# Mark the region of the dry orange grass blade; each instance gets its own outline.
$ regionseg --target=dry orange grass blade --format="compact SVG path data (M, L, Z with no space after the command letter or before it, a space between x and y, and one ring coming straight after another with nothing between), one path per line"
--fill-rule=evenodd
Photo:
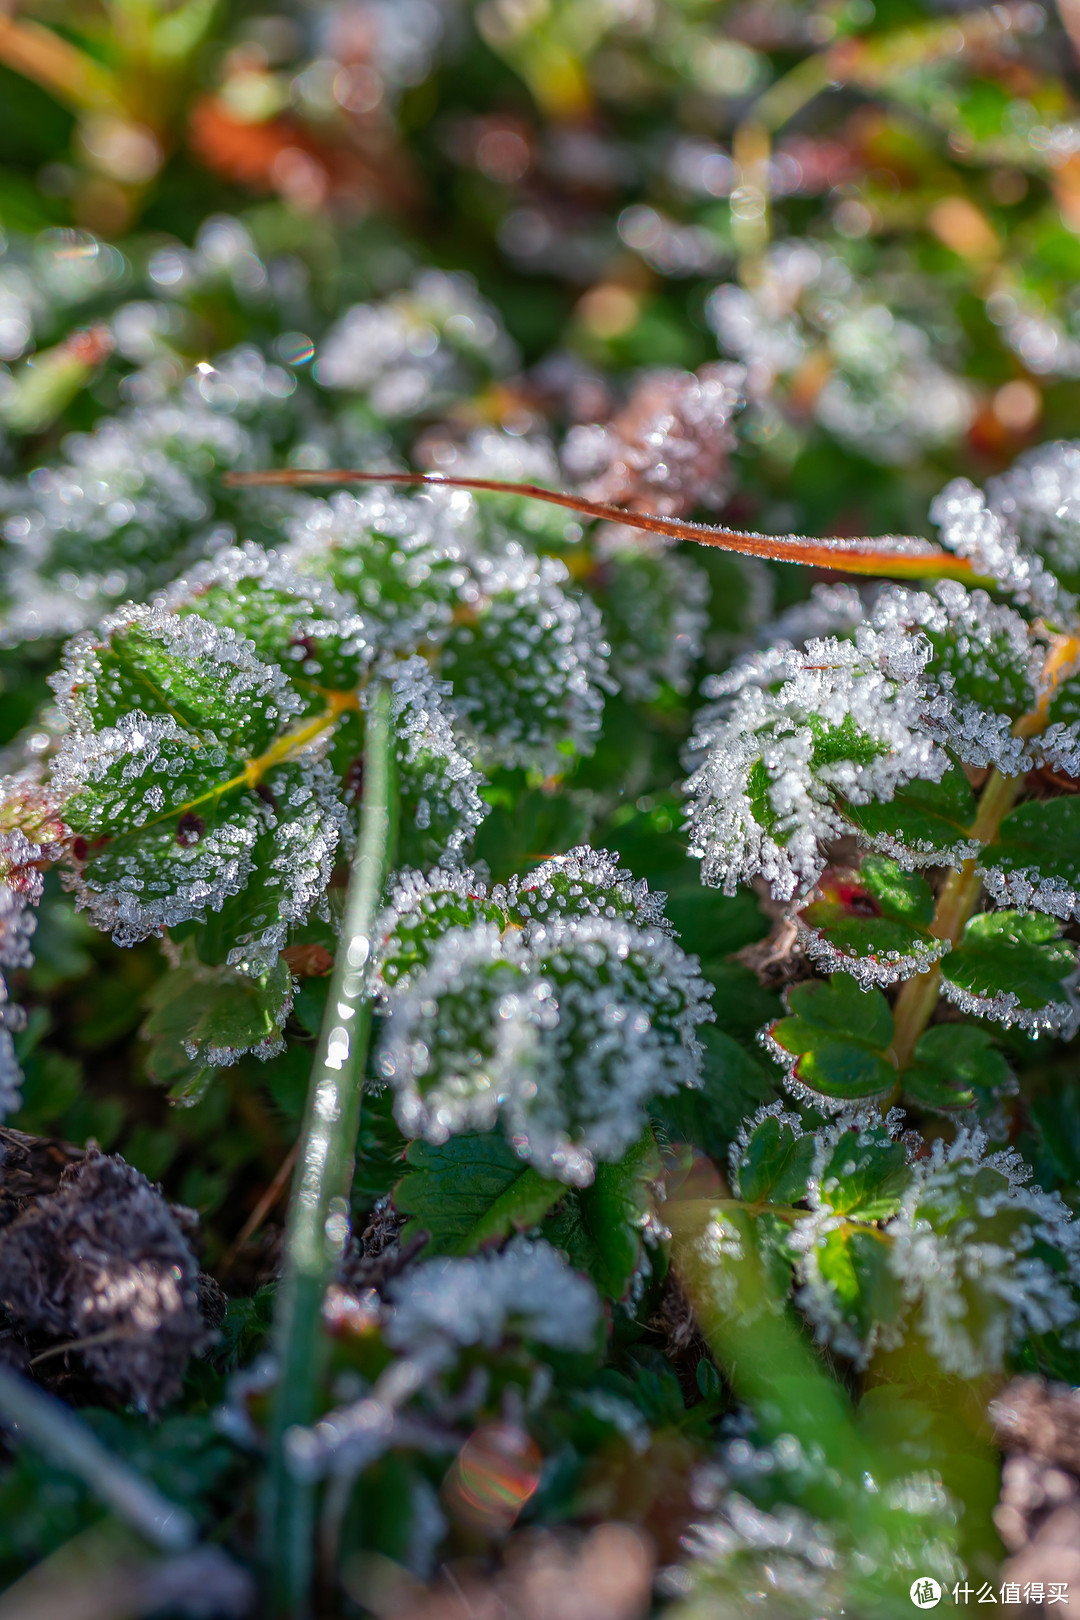
M686 540L751 556L818 567L846 574L905 579L955 579L970 585L994 585L996 581L977 575L970 561L947 552L916 536L815 539L798 536L778 536L728 529L634 511L531 484L423 473L363 472L351 469L277 469L225 474L225 483L232 487L269 485L320 486L360 483L450 487L525 497L564 507L589 518L605 520L677 540Z

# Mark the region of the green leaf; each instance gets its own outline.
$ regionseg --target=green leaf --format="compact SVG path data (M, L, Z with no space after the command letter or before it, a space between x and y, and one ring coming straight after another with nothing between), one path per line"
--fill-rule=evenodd
M151 1010L140 1033L150 1046L147 1069L159 1082L173 1086L184 1100L192 1101L191 1089L205 1069L231 1065L246 1051L267 1059L283 1049L281 1030L292 1002L291 978L287 966L279 961L268 974L255 978L225 967L210 968L196 960L191 946L186 946L179 962L157 981L146 997Z
M251 642L260 660L280 667L311 713L326 708L327 693L355 694L370 653L353 612L321 582L298 575L288 564L252 545L242 555L234 549L204 565L169 591L166 604L181 615L194 614Z
M1009 1066L987 1030L969 1024L946 1023L932 1026L920 1039L915 1049L912 1065L903 1071L904 1093L922 1106L941 1111L950 1111L974 1106L978 1093L988 1099L1002 1092L1010 1082Z
M652 1131L648 1129L619 1162L598 1164L593 1184L570 1195L544 1226L545 1237L565 1251L572 1265L588 1273L602 1295L616 1302L623 1300L642 1261L643 1229L653 1204L652 1184L658 1177L662 1167Z
M907 872L887 857L868 855L857 871L828 870L820 879L813 899L798 914L809 931L807 942L808 953L828 967L853 972L861 983L889 984L925 970L949 947L930 931L934 915L934 894L922 876Z
M977 812L976 798L963 772L956 766L946 771L940 783L916 780L898 789L890 801L863 805L843 804L843 814L867 837L874 849L915 866L951 863L977 851L969 834Z
M789 1122L769 1114L755 1129L742 1151L737 1172L738 1196L750 1203L795 1204L805 1197L815 1149L814 1137L797 1133Z
M886 1219L896 1212L911 1178L904 1145L892 1139L885 1124L875 1126L854 1128L842 1132L820 1175L821 1196L837 1214L859 1221L874 1222Z
M848 974L837 974L828 981L794 985L787 993L788 1016L769 1026L766 1039L775 1057L787 1068L790 1079L810 1091L836 1100L853 1101L884 1096L894 1087L897 1071L887 1052L893 1037L893 1018L883 994L876 990L862 991Z
M386 987L403 986L428 964L435 942L451 928L467 928L482 922L494 923L501 932L507 925L507 914L504 906L485 894L482 885L473 877L471 889L466 878L452 877L436 872L426 879L408 873L391 897L390 904L381 921L381 934L376 947L378 975Z
M1004 819L995 842L986 848L978 860L988 890L996 901L1070 917L1080 899L1080 797L1066 795L1051 799L1025 803L1012 810Z
M950 954L943 969L944 992L962 1008L1027 1028L1058 1029L1071 1020L1067 984L1076 972L1076 947L1060 938L1061 924L1051 917L1037 913L1002 911L981 913L970 919L957 947Z
M429 1252L464 1255L516 1232L534 1228L567 1191L561 1182L546 1180L519 1159L504 1137L498 1132L457 1136L438 1146L413 1141L404 1155L410 1169L393 1190L394 1208L410 1218L403 1235L405 1241L424 1229L429 1235Z
M989 713L1016 719L1034 708L1037 696L1033 676L1033 643L1025 621L1012 609L993 605L980 592L966 597L959 593L955 605L949 609L950 624L946 630L927 628L923 631L935 652L927 671L927 679L941 683L954 704L970 703Z

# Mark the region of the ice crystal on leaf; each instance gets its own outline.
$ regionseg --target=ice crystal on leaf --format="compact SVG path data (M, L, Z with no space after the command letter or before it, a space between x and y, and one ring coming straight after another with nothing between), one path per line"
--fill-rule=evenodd
M951 1145L935 1139L928 1156L916 1158L911 1167L911 1183L898 1214L885 1229L891 1242L889 1268L898 1281L933 1354L947 1371L968 1376L978 1370L1000 1371L1009 1350L1030 1334L1073 1332L1080 1313L1080 1229L1062 1198L1027 1184L1030 1172L1014 1152L988 1154L981 1132L961 1130Z
M995 506L967 479L960 478L947 485L931 504L930 516L938 526L940 543L958 555L970 559L977 572L992 579L1017 601L1052 617L1069 610L1072 599L1034 551L1027 551L1006 519L1000 502Z
M561 1350L587 1351L592 1344L599 1318L599 1301L592 1285L568 1266L563 1256L549 1244L517 1238L500 1251L469 1259L443 1259L428 1261L391 1287L393 1312L384 1334L396 1350L415 1356L433 1349L451 1358L456 1350L475 1346L493 1349L510 1335Z
M1017 534L1022 544L1034 551L1070 591L1080 590L1080 444L1070 441L1042 445L1021 455L1006 472L988 480L986 494L988 507Z
M665 895L650 891L645 880L635 879L610 852L583 845L548 860L524 876L512 877L506 887L506 905L516 916L531 920L526 926L528 938L557 922L576 917L605 917L611 920L621 919L646 928L669 932L671 926L664 915Z
M288 559L300 573L330 580L339 592L354 601L375 646L386 651L410 651L422 643L441 644L453 621L454 609L469 579L466 562L475 544L475 519L471 500L434 489L409 499L375 488L357 496L341 493L328 500L311 501L288 525Z
M10 601L4 634L10 641L71 633L92 622L110 603L167 579L185 555L197 556L222 524L215 519L216 471L265 462L274 439L272 413L285 410L296 379L248 346L189 376L174 395L137 404L104 419L91 432L71 435L63 443L64 460L35 470L24 485L6 491L4 536L9 545L1 588ZM257 493L241 500L242 509L255 513L268 501Z
M903 656L919 658L919 643L924 637L932 651L920 675L926 701L921 720L926 732L947 746L951 756L976 769L994 765L1006 774L1015 774L1027 764L1026 743L1012 734L1014 723L1036 707L1046 647L1015 610L993 603L983 591L969 592L955 582L942 582L932 594L889 589L880 593L870 617L870 628L856 634L861 647L878 647L898 673Z
M700 655L709 619L710 586L707 574L686 556L624 526L612 524L603 526L594 541L597 565L594 587L601 608L604 631L610 645L610 672L626 696L634 701L655 702L665 684L679 693L687 690L695 661ZM753 598L756 576L751 574L748 594Z
M123 610L104 622L99 634L80 637L69 647L54 686L72 728L51 765L51 778L74 836L67 880L96 923L124 945L205 917L253 886L235 915L227 960L256 973L265 971L284 942L289 922L303 919L324 893L345 815L333 779L299 742L291 761L288 727L302 704L280 668L261 662L234 629L160 607Z
M797 1118L773 1104L749 1119L732 1149L733 1183L753 1216L744 1226L743 1245L752 1237L761 1255L791 1266L795 1300L822 1341L859 1367L903 1341L914 1322L933 1356L948 1374L1002 1370L1010 1353L1030 1335L1075 1334L1080 1315L1080 1228L1060 1196L1029 1185L1030 1172L1013 1151L989 1153L982 1132L961 1126L951 1144L935 1138L928 1151L916 1133L903 1134L901 1112L848 1111L823 1128L806 1131ZM742 1255L730 1247L714 1259L719 1269L739 1263Z
M470 568L478 598L474 612L461 616L445 642L441 664L453 681L453 704L468 721L483 755L503 764L531 767L551 775L573 752L590 753L601 721L608 649L602 639L600 614L590 599L568 595L563 587L569 576L564 564L555 558L533 559L512 543L500 557L476 556Z
M324 387L366 394L373 411L384 417L409 417L444 401L467 386L469 371L499 374L514 360L514 349L492 307L479 297L471 276L428 270L418 276L410 289L395 293L381 303L352 305L325 336L316 363L317 378Z
M697 966L650 917L658 902L627 882L612 859L581 850L491 894L470 874L444 885L412 878L396 896L380 927L379 965L386 1016L376 1070L397 1092L396 1116L404 1131L436 1143L461 1132L490 1129L500 1118L518 1154L548 1174L581 1186L592 1182L596 1160L618 1160L640 1135L649 1099L697 1084L701 1049L694 1032L711 1014Z
M948 762L943 750L920 729L921 695L915 679L930 658L926 642L897 645L873 639L865 651L830 637L808 641L803 652L777 650L751 673L745 669L736 676L734 698L727 710L707 712L692 747L706 751L704 760L686 786L693 800L689 818L692 852L702 857L704 879L732 894L739 883L764 875L778 897L790 898L812 886L824 868L821 843L838 836L845 825L836 801L858 804L891 799L898 788L916 778L940 779ZM719 682L712 693L724 696Z
M488 809L478 790L483 778L456 735L449 703L450 683L436 680L423 658L416 656L393 667L392 714L397 736L397 757L408 827L405 854L423 864L456 865Z
M325 704L325 691L354 692L374 652L364 620L323 580L302 576L280 556L251 542L218 553L169 587L159 599L170 613L195 614L250 641L260 659L280 665L312 709Z

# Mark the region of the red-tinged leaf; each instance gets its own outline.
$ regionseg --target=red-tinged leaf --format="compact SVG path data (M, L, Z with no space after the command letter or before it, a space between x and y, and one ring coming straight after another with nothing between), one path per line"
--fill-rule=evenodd
M381 483L416 486L438 485L531 498L555 504L589 517L751 556L818 567L847 574L908 579L952 578L970 584L995 585L995 581L977 575L970 561L947 552L916 536L814 539L797 536L778 536L728 529L633 511L530 484L422 473L364 472L348 469L274 469L258 472L227 473L224 480L230 487L257 485L336 485L346 483Z

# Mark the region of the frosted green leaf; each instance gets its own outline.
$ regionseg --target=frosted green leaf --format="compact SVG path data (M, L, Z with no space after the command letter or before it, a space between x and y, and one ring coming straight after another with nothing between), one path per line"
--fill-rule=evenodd
M248 1052L265 1062L285 1049L281 1031L292 1004L292 984L287 966L279 961L266 976L255 978L227 968L210 968L197 961L189 945L154 986L147 999L151 1011L140 1032L150 1047L147 1066L155 1079L182 1094L205 1069L229 1066Z
M1080 799L1069 795L1053 799L1033 801L1018 806L1004 818L994 843L981 852L978 865L987 890L997 903L1045 912L1066 921L1078 915L1080 904Z
M425 661L419 656L392 665L392 713L401 800L400 857L405 865L458 865L488 809L478 791L483 778L456 732L448 702L449 684L434 679Z
M821 845L840 836L846 825L839 808L887 800L913 779L939 779L948 764L945 754L923 728L923 703L919 682L930 648L894 627L887 634L874 632L863 649L833 638L808 641L804 652L777 649L711 686L722 702L707 717L692 746L707 752L703 763L689 782L691 853L701 857L704 880L732 894L741 882L764 876L776 897L788 899L811 888L827 865Z
M380 651L411 652L424 643L440 645L452 625L455 608L470 581L467 561L475 545L475 519L468 497L448 498L445 492L427 491L413 498L374 488L358 495L343 493L307 504L303 517L289 525L290 546L285 556L301 575L329 580L345 599L355 604L373 644Z
M1061 924L1045 914L1001 911L981 913L970 919L959 942L944 962L942 984L945 995L965 1012L992 1018L1008 1027L1015 1024L1034 1033L1047 1032L1069 1036L1075 1031L1078 1017L1074 988L1077 966L1076 947L1060 938Z
M915 779L898 787L890 801L842 805L843 814L875 849L907 869L936 865L957 865L980 852L981 845L969 835L978 808L974 794L960 767L947 768L939 781Z
M534 931L569 918L590 916L624 920L648 928L671 929L664 915L664 894L651 894L645 880L635 880L629 871L619 867L616 855L580 844L563 855L555 856L522 877L512 877L501 893L510 912Z
M507 925L506 907L496 895L489 896L486 886L473 871L439 871L428 876L408 870L398 874L388 905L377 924L375 965L378 983L386 990L405 986L416 973L427 966L436 941L451 928L468 928L478 921L490 923L502 931Z
M917 874L905 873L895 862L879 856L867 856L857 871L828 871L821 878L810 903L798 912L806 950L825 971L843 970L852 974L862 985L887 985L926 970L950 948L947 941L940 940L930 931L934 916L934 895L928 884Z
M373 655L361 617L324 582L300 575L281 558L252 543L223 551L168 588L161 600L166 609L185 615L193 613L250 641L259 660L280 666L302 699L306 712L326 708L328 693L354 693Z
M470 568L477 597L476 608L458 615L443 646L442 667L453 681L453 707L467 722L482 758L507 766L524 766L550 774L567 765L574 753L591 753L601 721L607 677L607 645L603 642L598 610L588 598L572 596L563 588L569 576L564 564L552 558L534 559L513 544L500 557L475 557Z
M795 1096L806 1101L825 1100L832 1106L888 1095L897 1081L897 1070L888 1053L893 1036L893 1019L887 1002L878 989L862 990L847 973L834 975L828 980L793 985L786 993L788 1016L772 1024L762 1036L763 1044L786 1070L786 1083Z
M376 1070L397 1092L395 1114L404 1132L439 1144L451 1134L490 1129L499 1118L517 1151L541 1173L580 1186L592 1182L596 1160L615 1162L642 1135L649 1100L698 1082L700 1047L694 1031L711 1013L695 959L685 956L666 934L591 916L550 925L531 940L526 930L504 930L481 917L466 927L452 927L431 941L423 923L410 942L426 959L385 995L385 1020ZM462 903L459 895L434 906L432 919Z

